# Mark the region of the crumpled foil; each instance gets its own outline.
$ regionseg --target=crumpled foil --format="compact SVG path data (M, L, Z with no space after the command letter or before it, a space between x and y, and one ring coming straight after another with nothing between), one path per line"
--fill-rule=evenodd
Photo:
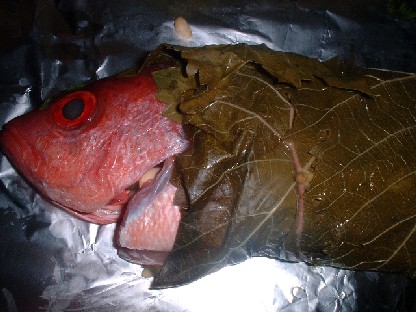
M407 20L388 10L387 1L226 1L168 1L164 0L142 1L53 1L49 0L23 1L4 3L0 8L1 27L0 42L0 124L39 106L47 97L59 94L62 90L108 76L140 64L148 52L161 43L195 46L211 44L263 43L275 50L289 51L324 60L337 56L348 63L364 66L416 72L416 20ZM243 263L225 268L188 285L162 290L150 290L151 279L141 277L142 267L119 259L112 242L114 225L99 226L78 220L49 204L32 190L10 165L6 158L2 156L0 166L0 288L0 310L11 311L292 311L406 311L416 310L416 281L398 274L356 272L329 267L317 267L262 258L253 258ZM173 20L183 15L190 24L193 34L192 40L181 39L173 30Z

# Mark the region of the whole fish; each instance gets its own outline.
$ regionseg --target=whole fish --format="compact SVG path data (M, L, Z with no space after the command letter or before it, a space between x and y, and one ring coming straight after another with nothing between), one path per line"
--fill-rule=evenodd
M67 93L56 99L46 109L38 110L17 118L6 124L0 134L0 143L2 150L24 177L42 194L58 206L82 219L100 224L117 222L124 215L117 237L120 245L126 248L124 252L127 257L130 249L137 249L143 251L133 253L139 263L156 264L163 263L165 257L172 248L180 218L179 208L172 204L176 188L169 183L169 178L172 167L172 156L186 149L188 143L180 124L170 120L162 115L165 105L155 98L156 88L150 72L159 68L154 66L145 68L136 76L103 79L75 91ZM124 207L128 212L122 215Z
M33 112L7 123L0 135L0 144L4 152L28 181L55 204L88 221L99 223L119 222L115 240L121 257L143 264L163 265L153 281L152 287L165 287L185 284L230 264L235 264L255 255L354 269L415 273L416 214L413 203L416 199L415 127L416 74L372 69L348 68L334 60L324 62L289 53L271 51L265 46L236 45L193 48L161 46L147 57L142 71L136 76L107 78L58 98L47 109ZM186 133L181 125L187 125Z

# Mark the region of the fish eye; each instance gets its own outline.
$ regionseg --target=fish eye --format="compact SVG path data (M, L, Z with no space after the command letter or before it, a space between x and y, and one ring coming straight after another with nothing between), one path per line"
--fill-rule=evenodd
M52 106L52 112L53 118L56 124L66 129L71 129L79 127L87 122L94 112L96 104L96 98L92 92L86 91L74 91L76 92L70 93L59 99Z
M84 110L85 106L85 105L82 99L78 98L71 100L64 105L62 109L62 114L65 118L70 120L74 120L79 117L80 117Z

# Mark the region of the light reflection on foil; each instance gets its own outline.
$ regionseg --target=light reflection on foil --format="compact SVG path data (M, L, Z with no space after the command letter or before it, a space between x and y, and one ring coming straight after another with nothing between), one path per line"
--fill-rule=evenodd
M31 87L26 87L26 89L22 95L16 95L9 99L9 102L13 104L14 105L14 109L13 111L4 122L5 123L13 119L18 116L22 115L30 110L29 95L31 91Z
M154 308L158 311L207 311L313 311L317 309L321 311L355 311L354 277L348 271L332 268L314 267L301 263L288 263L265 258L253 258L235 266L230 266L190 284L179 287L160 290L149 290L151 280L141 277L142 267L127 262L118 257L112 242L115 225L97 226L76 219L59 210L51 210L52 222L50 229L53 235L66 241L67 247L56 261L54 277L55 281L44 290L42 297L50 301L46 311L61 311L65 309L69 311L111 311L116 306L127 311L150 311ZM94 242L96 247L92 249L85 245L85 241Z

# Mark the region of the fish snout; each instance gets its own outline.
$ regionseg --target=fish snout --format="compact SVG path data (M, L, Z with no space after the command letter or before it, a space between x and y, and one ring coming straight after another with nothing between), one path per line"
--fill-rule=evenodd
M4 124L3 128L0 132L0 147L4 154L11 160L13 160L23 154L25 149L26 144L22 136L14 125L14 121Z
M28 129L25 118L18 117L5 124L0 132L0 148L2 152L8 159L15 169L33 185L37 185L39 181L34 173L34 168L38 167L41 161L41 157L34 147L28 143L28 137L31 133L27 133Z

